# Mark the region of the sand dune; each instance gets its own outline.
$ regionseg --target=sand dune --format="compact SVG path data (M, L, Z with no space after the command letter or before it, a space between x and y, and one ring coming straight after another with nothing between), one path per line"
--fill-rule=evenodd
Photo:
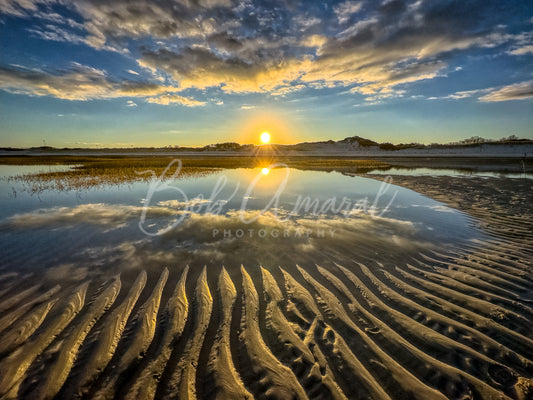
M67 285L63 287L29 276L21 291L15 291L16 274L3 274L0 284L0 399L21 398L229 399L244 398L309 399L439 399L450 398L525 399L533 397L533 283L531 267L533 237L519 219L506 220L499 215L482 217L493 236L454 248L432 249L397 262L380 260L317 265L249 266L203 269L169 265L158 270L137 270L128 277L100 278L77 287Z

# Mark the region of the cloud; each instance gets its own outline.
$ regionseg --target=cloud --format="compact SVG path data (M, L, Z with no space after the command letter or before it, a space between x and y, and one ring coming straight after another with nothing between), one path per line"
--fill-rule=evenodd
M444 99L459 100L477 97L480 102L498 102L514 100L525 100L533 97L533 81L527 81L525 82L517 83L498 88L491 88L477 89L466 91L459 91L446 96L436 97L428 97L427 100L439 100Z
M347 22L353 14L357 13L362 7L362 2L358 1L346 1L342 3L335 7L334 12L336 15L340 24L343 24Z
M74 36L43 34L43 38L65 41L70 38L77 43L82 42L93 47L103 49L117 49L116 45L124 38L150 37L159 38L200 36L209 31L209 27L214 21L205 14L212 10L232 6L232 0L177 0L173 1L163 0L148 1L140 0L115 0L111 2L103 2L99 0L24 0L20 1L8 0L0 0L0 12L8 15L20 17L47 17L40 9L61 5L67 6L71 12L76 11L83 20L83 27L85 34L84 38ZM60 22L56 17L56 22Z
M237 57L224 57L204 48L194 47L189 47L178 53L163 49L156 51L147 51L139 61L139 65L146 68L159 69L169 74L179 83L181 88L194 88L203 89L211 87L221 87L223 91L230 93L267 92L279 86L283 86L299 78L308 60L290 59L283 61L269 60L250 63Z
M327 42L327 37L322 35L315 34L303 38L300 43L303 47L319 48Z
M428 100L447 99L457 100L470 98L474 97L478 97L479 101L486 102L498 102L514 100L524 100L533 98L533 81L527 81L525 82L517 83L498 88L492 88L478 89L466 91L461 91L442 97L429 97Z
M53 73L35 69L27 69L7 67L0 67L0 88L11 93L35 96L49 96L61 99L83 101L98 99L108 99L126 97L138 97L143 98L151 96L159 96L178 91L181 89L170 86L164 86L152 83L127 80L115 81L109 78L105 71L78 64L73 62L69 69L57 71ZM182 103L201 105L197 101L189 100ZM171 102L180 102L170 100L166 103L160 100L159 104L167 104Z
M306 30L312 27L319 25L322 21L321 19L315 16L314 16L298 14L293 17L293 22L298 28L302 30Z
M513 55L520 56L522 55L533 54L533 44L532 46L533 38L533 30L528 32L523 32L519 34L512 35L512 39L514 43L511 50L508 51L508 54Z
M232 29L210 35L207 46L186 46L178 50L165 48L145 51L138 62L140 66L169 73L182 87L203 89L217 87L228 93L270 93L276 95L283 92L287 87L352 87L352 93L381 94L382 98L392 97L391 91L398 90L397 96L402 90L395 87L443 76L448 65L447 61L454 53L462 52L474 47L483 48L495 47L519 37L504 33L499 27L488 29L476 18L489 18L479 2L414 3L408 4L395 0L382 3L374 13L360 14L364 8L362 2L349 1L339 4L333 12L341 26L352 16L357 15L357 20L333 34L322 31L297 37L305 21L312 20L312 15L298 18L293 32L290 26L282 27L285 41L265 39L271 33L254 27L245 38L238 32L247 24L246 20ZM320 25L314 19L312 25Z
M129 107L137 107L137 104L134 102L130 100L128 100L126 105Z
M30 13L38 11L38 5L41 4L46 3L46 0L40 0L42 1L34 0L24 0L20 1L10 0L0 0L0 11L7 15L17 16L21 17L26 16Z
M177 95L161 95L163 96L147 98L146 101L149 103L165 105L176 104L182 105L188 107L193 107L204 106L206 103L189 98Z
M9 16L36 19L42 23L32 25L29 31L41 39L87 45L97 49L136 53L138 65L151 71L154 79L166 82L174 80L176 88L145 95L149 102L161 104L204 105L200 100L171 96L171 92L194 88L202 90L216 88L228 93L266 93L282 96L295 88L349 88L351 92L382 99L400 96L409 84L444 76L451 59L474 48L487 50L507 46L500 54L522 55L531 53L531 31L510 35L500 21L519 11L519 5L502 8L496 3L478 0L414 1L390 0L381 2L343 1L332 7L327 3L250 0L242 2L227 0L117 0L110 2L99 0L81 0L71 3L66 0L0 0L0 10ZM24 78L12 76L18 83L9 90L34 95L54 95L50 80L80 81L87 89L77 89L71 97L60 90L57 98L105 98L120 97L123 83L109 79L88 82L65 71L45 79L45 85L25 90ZM77 20L61 15L61 9L66 3ZM139 74L128 69L129 74Z
M494 90L489 88L490 89L478 89L466 91L459 91L449 95L440 97L430 97L427 99L432 100L449 99L456 100L470 98L474 97L481 94L486 93L489 91Z
M302 90L306 88L306 86L302 84L298 84L300 85L292 85L288 86L280 87L270 92L271 96L281 96L283 97L291 93L293 93Z
M533 81L526 81L528 82L523 82L509 85L496 90L493 90L484 96L480 98L481 101L486 102L497 102L515 100L524 100L528 99L533 98Z
M93 43L91 38L82 35L78 33L74 33L62 27L50 24L48 24L43 28L28 28L27 31L44 40L60 42L65 42L73 44L84 44L93 47ZM129 49L122 47L117 47L103 44L98 47L102 50L112 51L124 54L129 54Z
M514 55L520 55L533 54L533 45L525 45L527 46L520 47L509 52L509 54Z
M47 40L61 42L67 42L75 44L81 44L79 43L89 44L86 38L78 34L73 33L66 30L58 26L50 24L48 24L43 28L29 28L28 31L33 34L42 39Z

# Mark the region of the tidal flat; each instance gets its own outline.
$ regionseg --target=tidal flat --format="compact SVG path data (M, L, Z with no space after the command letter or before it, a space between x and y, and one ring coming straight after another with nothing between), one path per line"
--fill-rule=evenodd
M171 398L226 399L251 398L292 399L527 399L533 397L533 206L533 184L526 166L513 159L506 162L451 160L413 160L353 159L346 157L182 157L179 175L172 157L43 156L0 158L0 183L0 399L162 399Z

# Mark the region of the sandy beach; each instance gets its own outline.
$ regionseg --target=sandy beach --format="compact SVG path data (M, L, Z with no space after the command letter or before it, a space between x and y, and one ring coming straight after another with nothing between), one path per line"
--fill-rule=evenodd
M531 179L395 175L392 182L429 196L467 214L472 227L485 233L484 239L424 250L416 248L399 253L383 251L360 253L344 248L346 262L315 265L295 254L283 265L256 266L244 260L239 268L234 265L191 269L185 264L162 265L158 268L133 267L115 275L116 269L94 273L65 268L39 276L4 269L0 275L0 399L71 399L76 398L123 399L238 399L408 399L529 399L533 394L533 277L531 272L533 217L530 201L533 193ZM382 176L366 175L378 180Z

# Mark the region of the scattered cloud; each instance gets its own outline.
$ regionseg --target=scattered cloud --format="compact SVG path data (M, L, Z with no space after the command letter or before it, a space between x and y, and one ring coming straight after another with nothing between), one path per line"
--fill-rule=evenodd
M253 92L266 93L279 86L283 86L300 78L309 59L288 59L282 62L274 60L259 61L251 63L237 57L228 57L216 54L209 50L198 47L189 47L178 53L163 49L145 52L139 62L140 67L162 70L172 76L173 79L179 82L182 88L194 88L203 89L211 87L219 87L224 91L230 93L248 93Z
M130 100L128 100L126 105L129 107L137 107L137 104L134 102Z
M428 97L428 100L432 100L449 99L456 100L469 98L476 97L476 96L485 93L493 89L477 89L475 90L463 91L459 91L449 95L440 97Z
M189 98L177 95L163 95L161 96L148 98L145 100L149 103L164 105L168 105L175 104L184 106L189 107L193 107L204 106L206 103Z
M66 100L84 101L98 99L108 99L126 97L148 98L150 102L161 104L177 103L188 106L203 105L204 103L178 96L172 96L168 94L181 90L179 88L152 83L128 80L116 81L109 78L105 71L78 64L73 62L70 68L52 73L37 69L27 69L7 67L0 67L0 88L12 93L34 96L49 96ZM130 106L137 106L131 99L126 105Z
M520 47L509 52L509 54L514 55L520 55L533 54L533 45L525 45L527 46Z
M294 16L292 20L295 25L302 30L306 30L312 27L319 25L322 21L321 19L315 16L306 15L300 14Z
M303 38L300 43L303 47L319 48L327 42L327 37L322 35L314 34Z
M32 18L27 31L40 39L88 46L97 49L136 55L138 66L150 71L159 84L122 81L88 71L83 72L68 70L51 73L2 68L0 72L0 87L13 93L55 97L72 100L104 99L127 96L145 97L149 103L200 106L206 102L173 94L191 88L203 90L214 88L227 93L262 93L280 96L306 88L347 88L352 93L368 96L368 102L401 96L409 84L442 77L456 55L475 49L500 49L499 53L519 56L533 53L531 44L532 32L509 33L501 22L501 13L508 12L480 0L467 1L449 0L440 2L389 0L379 2L344 0L333 7L328 3L288 2L284 0L249 0L237 3L231 0L116 0L104 4L101 0L80 0L72 3L61 0L0 0L0 13L16 18ZM60 11L67 5L69 9L68 17ZM127 73L138 76L139 72L129 69Z
M459 91L446 96L436 97L428 97L427 100L436 100L447 99L458 100L470 98L478 98L479 101L484 102L498 102L514 100L525 100L533 97L533 81L527 81L525 82L517 83L498 88L488 88L465 91Z
M482 101L485 102L497 102L515 100L523 100L533 98L533 81L524 82L508 85L496 90L492 90L487 94L479 99Z
M302 84L298 84L300 85L292 85L288 86L280 87L270 92L271 96L282 96L282 97L295 92L302 90L306 88L306 86Z
M28 15L33 12L37 12L39 4L44 4L46 0L27 0L23 1L9 0L0 0L0 11L5 14L14 16L23 17Z
M361 9L363 5L361 1L346 1L342 3L335 7L334 12L336 15L340 24L343 24L349 21L350 17Z

